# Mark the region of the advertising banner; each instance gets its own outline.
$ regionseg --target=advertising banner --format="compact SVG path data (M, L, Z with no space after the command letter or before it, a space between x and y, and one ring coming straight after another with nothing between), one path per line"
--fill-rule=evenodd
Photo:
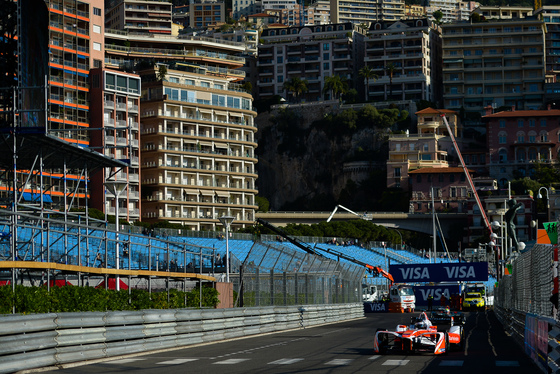
M437 282L478 281L488 281L488 262L478 262L464 263L419 264L391 264L389 272L393 276L395 283Z
M446 305L449 306L453 306L451 303L453 295L459 296L461 293L461 287L457 284L455 285L445 285L423 286L414 286L414 292L416 299L416 307L428 307L428 296L432 295L433 299L433 307L442 306Z
M389 302L383 302L379 301L381 302L364 302L364 312L367 313L388 313L389 311Z

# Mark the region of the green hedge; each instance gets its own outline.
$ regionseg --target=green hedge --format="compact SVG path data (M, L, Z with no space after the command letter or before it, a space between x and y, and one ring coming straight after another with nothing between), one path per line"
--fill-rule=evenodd
M11 314L14 306L16 313L26 314L35 313L82 312L93 311L107 311L157 309L199 308L200 290L196 288L188 292L179 291L174 289L169 289L169 296L166 291L149 293L145 290L131 289L129 294L129 290L112 290L98 289L91 287L78 287L74 286L52 287L48 292L46 287L27 287L19 285L15 287L15 294L11 285L0 286L0 314ZM217 290L210 287L202 287L202 307L216 307L219 303Z

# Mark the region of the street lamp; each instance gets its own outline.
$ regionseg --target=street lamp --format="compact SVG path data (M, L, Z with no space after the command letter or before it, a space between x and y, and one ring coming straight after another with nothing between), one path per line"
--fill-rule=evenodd
M116 262L116 269L119 269L120 256L119 251L119 200L120 196L126 189L128 185L126 182L112 181L106 181L104 184L110 191L115 196L116 206L115 210L116 228L115 236ZM120 289L120 278L117 272L116 279L116 290L119 291Z
M500 263L499 265L500 258L503 258L504 246L505 244L503 235L499 236L493 232L490 236L490 241L489 245L495 253L496 270L496 274L498 281L500 278ZM494 221L490 223L492 228L496 230L500 228L500 233L502 234L503 225L499 221ZM496 249L496 240L500 238L500 244ZM500 256L500 252L502 253Z
M549 196L549 192L548 188L544 187L540 187L538 191L537 197L538 199L542 199L543 197L540 192L543 188L546 192L547 206L546 205L547 211L547 222L551 221L550 220L549 214L550 212L550 206L549 202L550 202Z
M233 222L235 217L231 216L222 216L218 218L224 227L225 227L226 231L226 282L230 283L229 282L229 265L230 261L229 252L229 232L230 226Z

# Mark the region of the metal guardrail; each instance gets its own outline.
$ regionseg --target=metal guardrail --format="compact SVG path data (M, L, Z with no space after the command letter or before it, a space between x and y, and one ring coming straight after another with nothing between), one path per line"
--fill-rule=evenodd
M19 371L133 354L192 345L285 330L302 328L360 318L364 316L363 303L350 304L265 307L205 310L192 310L186 309L100 312L80 313L54 313L35 315L10 315L0 317L0 373L11 373Z

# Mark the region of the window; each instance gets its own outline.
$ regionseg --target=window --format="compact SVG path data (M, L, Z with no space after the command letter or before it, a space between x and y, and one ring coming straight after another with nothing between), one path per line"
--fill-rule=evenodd
M326 62L324 62L323 65L323 69L325 70L329 70L330 68L330 63Z
M506 126L506 121L502 119L502 120L499 121L499 127L501 128L505 128Z
M323 49L324 51L328 51L330 48L330 44L328 43L324 43L323 45Z
M96 7L93 7L93 13L95 16L99 16L103 15L101 13L101 9Z
M283 63L283 56L278 56L277 59L277 63Z
M450 183L456 182L455 181L455 174L450 174L449 179Z
M439 182L443 182L444 180L444 176L443 174L439 174L438 177Z
M394 171L394 176L397 178L401 177L401 168L395 168Z
M330 54L328 53L323 53L323 60L329 60L330 56Z
M518 120L518 127L521 128L523 127L523 120Z
M535 127L536 123L535 119L530 119L529 122L529 127Z
M546 119L541 119L540 122L540 126L542 127L546 127L547 124Z
M101 33L101 27L98 25L93 25L93 32L99 34Z
M422 181L422 177L420 174L416 176L416 181L417 183L421 183Z
M93 42L93 50L97 51L101 51L101 44L96 42Z

